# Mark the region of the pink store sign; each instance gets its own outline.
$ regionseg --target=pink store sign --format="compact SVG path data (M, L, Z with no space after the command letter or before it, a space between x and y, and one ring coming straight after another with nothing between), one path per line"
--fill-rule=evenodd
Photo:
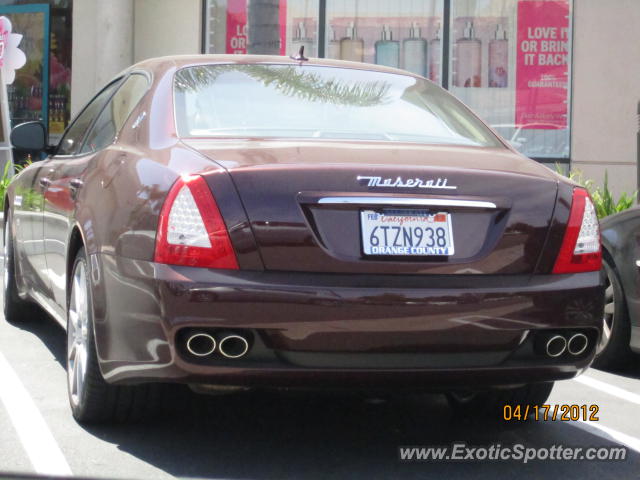
M515 123L523 128L536 129L567 129L568 105L569 55L569 21L570 9L568 0L518 0L517 41L516 100Z
M4 59L5 49L7 45L11 31L11 26L10 22L7 17L2 16L4 17L0 17L0 68L4 63Z
M247 0L227 0L227 7L226 44L226 53L239 54L247 54L248 33L247 26ZM286 45L286 0L280 0L279 5L279 24L280 46L279 55L285 55Z

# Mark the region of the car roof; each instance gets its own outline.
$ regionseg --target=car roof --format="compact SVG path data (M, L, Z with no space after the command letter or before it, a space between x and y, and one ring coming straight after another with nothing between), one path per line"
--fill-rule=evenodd
M410 72L390 67L366 63L320 58L310 58L302 62L287 56L261 55L217 54L202 54L198 55L178 55L152 58L141 61L132 66L125 71L142 70L158 73L171 67L180 68L192 66L215 64L253 64L308 65L354 69L378 72L400 74L415 77L420 77Z

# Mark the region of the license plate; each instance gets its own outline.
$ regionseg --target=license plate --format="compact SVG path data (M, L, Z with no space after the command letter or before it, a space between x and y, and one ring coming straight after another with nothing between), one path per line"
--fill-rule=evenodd
M363 249L365 255L392 255L399 256L403 255L428 256L453 256L454 248L450 213L438 212L407 210L387 210L381 211L365 210L360 212Z

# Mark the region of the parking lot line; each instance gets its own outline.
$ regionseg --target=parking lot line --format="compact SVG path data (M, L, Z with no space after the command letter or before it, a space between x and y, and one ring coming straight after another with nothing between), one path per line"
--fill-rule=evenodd
M637 452L640 452L640 439L626 434L600 424L581 421L578 421L573 424L582 429L607 440L613 440Z
M67 476L71 476L72 472L65 458L38 409L16 373L12 368L2 353L0 353L0 400L4 405L11 421L35 471L40 474Z
M623 389L590 377L583 375L573 379L576 381L581 383L586 386L599 390L610 395L615 396L626 401L640 405L640 395L628 391Z

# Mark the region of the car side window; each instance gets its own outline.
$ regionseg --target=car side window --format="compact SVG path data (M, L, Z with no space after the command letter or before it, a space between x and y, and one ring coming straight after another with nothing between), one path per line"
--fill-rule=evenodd
M99 150L106 147L113 142L131 113L148 90L149 82L147 78L141 74L131 74L113 96L101 113L88 135L80 153L86 153Z
M112 83L105 88L88 103L65 133L57 148L56 155L75 155L79 150L87 131L92 124L94 119L100 112L120 83L120 79Z

